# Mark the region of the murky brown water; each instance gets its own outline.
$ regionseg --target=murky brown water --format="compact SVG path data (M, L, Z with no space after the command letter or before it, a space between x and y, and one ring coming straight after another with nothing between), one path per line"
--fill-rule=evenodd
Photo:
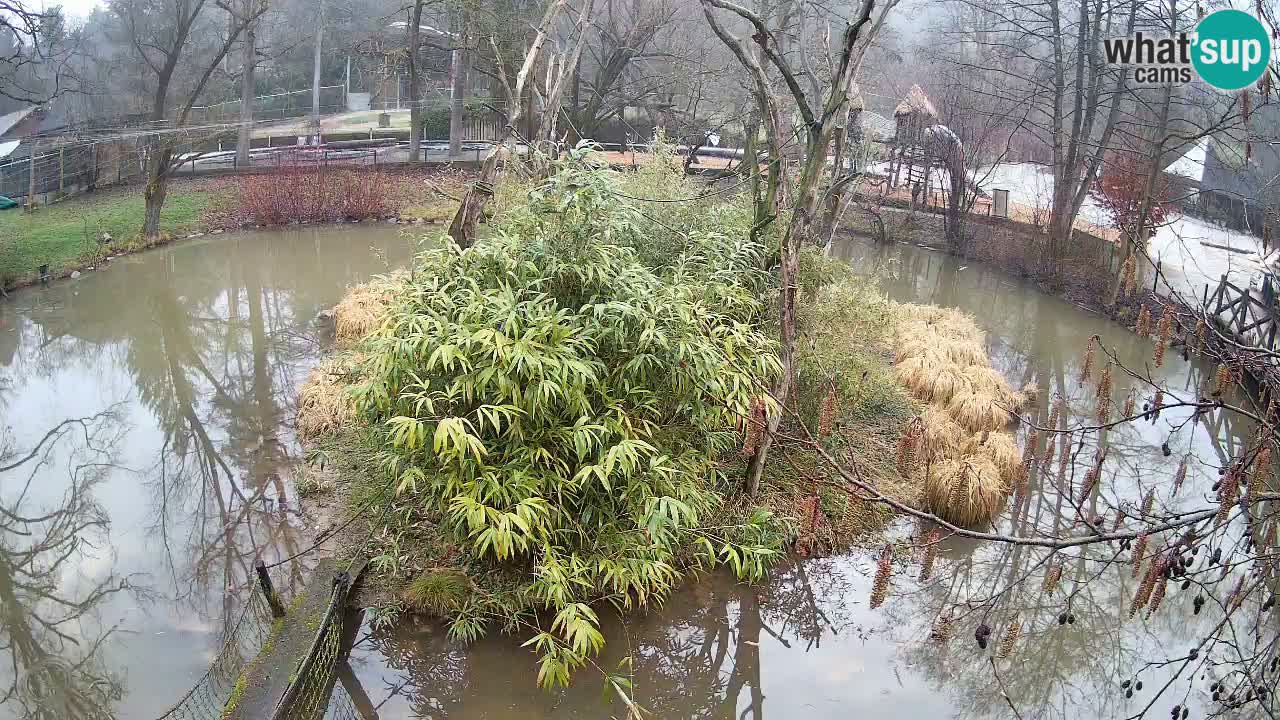
M1186 652L1221 615L1191 613L1191 593L1172 592L1153 619L1124 620L1136 583L1129 564L1105 565L1115 548L1100 548L1066 565L1060 590L1050 595L1040 590L1045 552L952 540L941 554L931 583L917 583L918 565L899 567L890 601L877 611L867 609L875 551L810 560L780 569L768 582L751 588L718 574L687 586L650 615L607 622L608 647L598 670L583 670L565 692L546 693L536 688L534 659L514 638L490 637L466 649L448 641L441 627L428 623L381 631L368 627L351 661L382 718L624 718L626 707L605 693L602 671L615 672L625 655L633 656L634 701L654 718L1004 718L1042 718L1122 718L1140 713L1171 672L1143 664ZM1103 319L983 267L906 245L879 250L854 241L834 250L860 269L879 273L884 287L895 299L951 305L973 313L988 331L988 349L996 366L1018 385L1034 381L1041 389L1038 412L1043 421L1051 394L1062 392L1077 419L1093 414L1092 388L1081 388L1078 377L1086 340L1096 333L1129 364L1150 355L1151 345ZM1218 466L1242 441L1247 426L1187 423L1188 414L1167 411L1157 420L1112 431L1105 488L1088 511L1101 513L1120 498L1130 501L1148 488L1167 488L1179 454L1191 451L1202 463L1193 464L1182 498L1202 502ZM1001 525L1069 528L1075 521L1054 477L1036 477L1030 503ZM1149 712L1166 716L1174 703L1189 703L1200 717L1212 671L1187 674ZM1176 388L1194 389L1205 369L1171 354L1158 373ZM942 647L928 638L936 617L945 607L955 608L954 640ZM1014 618L1023 630L1012 656L997 659L998 640ZM1078 483L1094 452L1092 439L1066 473ZM993 605L980 602L1024 574L1033 578ZM996 638L985 652L973 640L979 622L992 626ZM1118 683L1136 676L1145 687L1127 699ZM900 538L920 530L904 520L892 532ZM1170 460L1159 449L1166 440L1177 454ZM1117 399L1129 391L1126 381L1117 380ZM1063 612L1074 622L1058 624Z
M0 718L39 717L24 679L34 667L64 679L54 691L82 699L83 717L152 718L167 707L205 671L221 641L222 631L247 588L254 557L280 558L305 545L311 521L300 509L286 467L297 451L291 430L296 389L320 353L315 315L340 297L344 287L406 260L411 250L395 227L360 225L221 236L117 260L107 269L49 287L18 292L0 308L0 604ZM300 582L306 569L295 563L284 576Z
M109 712L85 717L149 718L172 703L206 667L248 583L253 556L282 557L304 545L311 520L295 500L285 466L297 453L290 429L296 388L321 352L314 317L350 284L404 260L411 251L396 229L359 227L225 236L117 261L111 269L48 289L27 291L0 305L0 400L10 452L0 461L0 718L25 716L22 697L8 694L14 671L53 663L65 669L66 686ZM1036 578L993 606L978 602L1018 576L1042 572L1040 552L954 541L946 546L931 582L921 586L902 565L885 608L866 608L875 553L862 551L790 565L754 588L717 574L683 588L657 612L607 624L608 648L599 665L611 672L630 654L635 702L656 718L1012 717L1011 701L1022 718L1126 717L1140 710L1169 670L1145 669L1146 690L1127 700L1116 686L1149 659L1185 651L1216 616L1189 614L1190 597L1175 593L1152 620L1122 620L1135 583L1127 565L1106 567L1106 547L1066 567L1062 591L1046 596ZM595 670L582 671L570 689L548 694L535 687L535 659L514 638L490 637L468 648L451 643L434 624L406 623L387 631L366 626L350 661L379 718L599 718L626 715ZM975 265L904 245L881 250L855 243L836 249L859 268L879 270L885 289L896 298L957 306L975 314L988 331L992 360L1014 383L1037 382L1042 416L1053 392L1064 392L1077 414L1092 412L1092 393L1077 382L1082 349L1095 332L1131 363L1150 353L1150 345L1095 316ZM1250 429L1230 424L1211 428L1168 411L1156 421L1112 432L1107 486L1095 508L1167 484L1175 463L1161 454L1160 442L1197 456L1183 498L1203 498L1220 465ZM1004 524L1071 525L1053 478L1036 478L1032 502ZM1015 617L1024 631L1012 658L978 650L971 635L980 621L1000 632ZM1180 388L1196 388L1205 370L1172 355L1159 373ZM959 601L954 641L941 647L927 639L938 612ZM1158 715L1189 693L1197 710L1207 681L1195 676L1151 710ZM904 521L893 530L900 537L919 531ZM307 568L295 564L290 577L301 583ZM1071 612L1076 622L1059 626L1061 612Z

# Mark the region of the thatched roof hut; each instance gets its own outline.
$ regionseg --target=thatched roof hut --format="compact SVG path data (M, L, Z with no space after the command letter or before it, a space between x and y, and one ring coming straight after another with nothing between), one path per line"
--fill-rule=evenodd
M939 116L935 108L919 85L913 85L905 97L894 110L895 117L900 117L906 115L922 115L934 120Z

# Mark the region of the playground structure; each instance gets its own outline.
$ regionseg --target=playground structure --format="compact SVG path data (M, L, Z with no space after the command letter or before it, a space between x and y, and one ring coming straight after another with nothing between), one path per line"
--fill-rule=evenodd
M938 189L948 197L945 205L961 207L963 187L966 183L977 198L986 197L986 193L968 178L965 150L959 137L947 126L939 123L937 110L921 88L914 84L894 111L895 133L889 149L888 188L891 192L905 183L911 194L912 208L922 202L927 204L937 182Z

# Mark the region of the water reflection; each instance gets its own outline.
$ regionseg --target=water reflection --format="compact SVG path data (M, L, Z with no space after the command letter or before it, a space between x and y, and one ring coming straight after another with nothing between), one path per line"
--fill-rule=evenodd
M952 539L942 542L932 576L922 583L919 563L898 563L887 605L873 612L866 607L878 548L789 565L760 586L745 586L718 574L687 586L650 615L606 622L607 652L567 690L548 694L537 689L535 660L514 638L490 637L468 648L456 646L432 623L366 631L352 662L384 718L625 718L628 708L604 691L603 672L629 673L635 700L651 717L720 719L890 717L1031 718L1127 718L1148 711L1156 716L1181 703L1199 718L1222 707L1209 702L1208 686L1229 666L1199 665L1182 675L1153 707L1146 707L1182 664L1163 661L1184 655L1224 618L1220 606L1193 613L1194 596L1223 597L1240 571L1203 573L1186 592L1172 584L1159 614L1127 617L1139 579L1119 544L1053 556L1044 549ZM1127 366L1148 366L1152 345L1100 317L973 263L907 246L877 248L852 241L833 249L857 268L873 272L895 299L955 306L974 314L987 332L987 350L994 365L1017 385L1035 384L1040 392L1028 413L1045 425L1056 397L1064 398L1065 423L1075 425L1096 415L1094 389L1080 382L1083 348L1095 333ZM1100 446L1096 434L1057 444L1054 461L1033 468L1025 501L1009 507L999 529L1061 535L1086 523L1133 523L1134 500L1155 489L1169 514L1206 506L1220 467L1249 443L1255 429L1235 416L1192 419L1189 411L1167 410L1147 421L1117 427L1106 436L1107 468L1098 490L1081 496L1083 477ZM1245 657L1254 668L1275 657L1274 634L1254 632L1267 619L1252 611L1232 618L1227 643L1212 651L1221 659ZM1154 375L1171 390L1198 396L1210 378L1204 366L1171 353ZM1154 388L1117 375L1113 399L1118 408L1132 392L1136 408L1153 399ZM1185 486L1175 498L1170 488L1178 460L1191 457ZM891 530L897 539L919 538L930 530L903 520ZM1144 688L1127 697L1119 682L1141 678ZM974 634L984 624L992 629L986 649L979 648ZM930 638L944 624L951 630L949 643ZM1244 541L1229 535L1221 541L1228 553ZM1008 628L1017 623L1017 637L1002 651ZM1060 580L1044 582L1050 567L1060 568ZM1245 713L1265 714L1255 703Z
M0 487L0 650L9 656L0 665L0 703L21 718L66 718L70 720L107 718L122 689L121 679L102 664L101 649L112 633L111 627L84 634L84 621L96 616L102 603L113 595L131 593L130 583L110 570L112 555L107 532L108 520L94 493L114 463L113 447L123 437L123 426L114 410L91 417L68 420L48 429L32 448L16 446L10 431L0 432L0 475L10 481ZM54 456L69 458L69 475L64 493L52 503L33 500L32 487ZM94 577L80 577L68 582L63 579L68 569L99 560L106 569Z
M321 353L315 315L338 299L344 287L406 260L412 246L394 230L359 227L229 236L118 260L107 270L47 289L26 291L0 307L0 405L15 448L36 447L42 432L70 417L99 417L105 407L118 430L103 446L112 457L86 470L68 448L41 454L38 467L0 472L0 489L6 498L17 487L27 506L56 507L94 519L66 549L76 549L43 573L53 588L127 577L129 592L98 593L95 611L75 619L78 635L104 638L92 646L96 661L82 665L111 683L93 682L103 717L143 718L159 714L206 669L251 583L253 561L285 558L306 546L309 531L322 519L306 514L292 492L288 467L298 451L291 427L297 386ZM303 584L307 567L296 561L281 567L275 582L286 592ZM70 667L80 668L75 650L49 642L38 647ZM33 717L22 704L0 703L0 717ZM0 533L3 548L23 535L6 525Z

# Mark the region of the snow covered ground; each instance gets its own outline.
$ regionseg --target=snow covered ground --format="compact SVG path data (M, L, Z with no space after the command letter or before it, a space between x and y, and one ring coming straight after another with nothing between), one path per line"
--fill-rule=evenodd
M1207 284L1212 293L1223 275L1239 287L1259 285L1266 266L1280 265L1280 253L1275 253L1264 262L1260 238L1188 216L1180 216L1158 229L1149 243L1150 257L1161 262L1161 269L1167 284L1160 283L1160 294L1176 294L1190 303L1200 299ZM983 190L1008 189L1010 201L1029 209L1047 210L1051 203L1053 188L1053 175L1046 167L1030 163L1004 163L977 172L977 179ZM1090 196L1082 205L1079 218L1096 226L1109 227L1109 219L1105 211ZM872 171L887 172L887 162L872 166Z
M1149 243L1149 256L1159 261L1169 287L1159 286L1162 294L1178 293L1188 301L1202 297L1205 284L1213 291L1224 274L1240 288L1259 282L1264 269L1260 238L1188 216L1181 216L1158 229ZM981 184L984 189L1006 189L1010 191L1010 200L1031 208L1049 208L1053 189L1053 174L1042 166L1026 163L1007 163L981 172L978 177L988 176ZM1087 222L1106 227L1109 219L1104 210L1090 197L1082 205L1080 217Z

